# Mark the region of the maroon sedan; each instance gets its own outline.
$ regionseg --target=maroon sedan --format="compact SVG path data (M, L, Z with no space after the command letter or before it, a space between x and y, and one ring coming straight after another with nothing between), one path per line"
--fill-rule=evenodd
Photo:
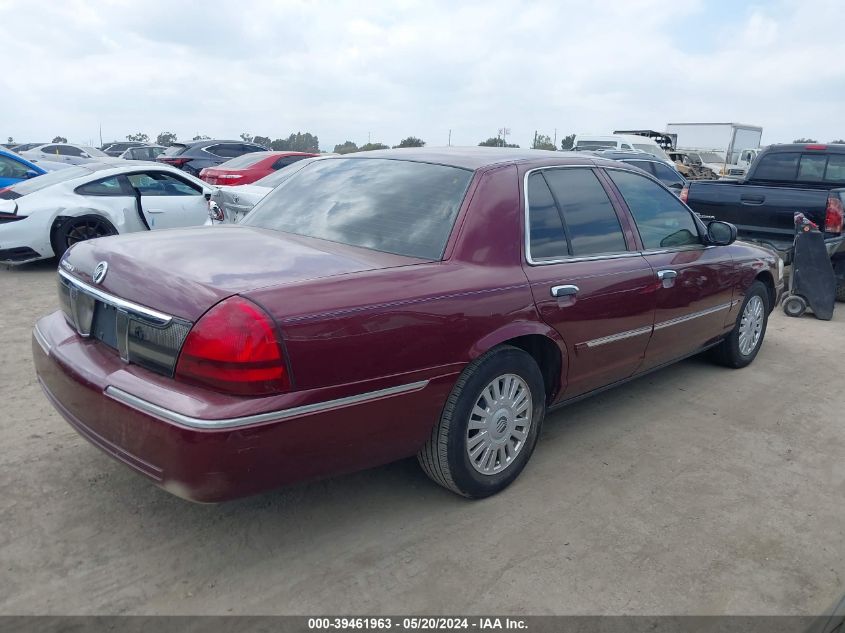
M202 180L214 185L240 185L252 183L278 170L302 159L320 155L313 153L294 152L284 151L249 152L214 167L207 167L201 170L199 175Z
M36 323L32 347L39 379L49 400L87 440L176 495L199 501L219 501L306 479L360 469L415 455L432 480L466 497L483 497L503 489L517 477L532 454L546 411L706 350L727 367L744 367L755 359L783 285L780 261L771 251L735 241L736 228L723 222L705 224L665 187L642 171L614 161L531 150L475 148L379 151L312 162L263 199L240 224L103 238L74 245L60 262L58 286L61 309Z

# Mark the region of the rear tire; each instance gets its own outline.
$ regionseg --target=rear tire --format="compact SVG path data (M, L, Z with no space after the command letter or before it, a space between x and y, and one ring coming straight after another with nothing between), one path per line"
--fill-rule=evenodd
M766 330L769 312L769 296L767 287L761 281L755 281L750 287L741 306L734 329L722 342L712 349L712 358L720 364L733 368L742 368L753 362L762 345Z
M533 357L519 348L505 345L494 348L474 361L460 375L428 440L417 456L421 467L432 480L455 493L471 498L483 498L503 490L518 477L533 452L545 413L545 391L543 377Z
M67 249L75 243L106 236L119 234L113 225L107 220L99 216L83 216L75 218L69 218L54 228L51 234L51 245L57 258L61 258Z

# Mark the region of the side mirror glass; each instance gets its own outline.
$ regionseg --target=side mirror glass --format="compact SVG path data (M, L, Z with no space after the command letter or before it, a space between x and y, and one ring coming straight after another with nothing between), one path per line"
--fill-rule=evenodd
M718 221L710 221L707 226L707 232L708 240L711 244L718 245L728 245L734 242L737 237L737 230L734 225L726 222Z
M34 178L41 174L33 170L29 170L25 172L25 177L28 179Z

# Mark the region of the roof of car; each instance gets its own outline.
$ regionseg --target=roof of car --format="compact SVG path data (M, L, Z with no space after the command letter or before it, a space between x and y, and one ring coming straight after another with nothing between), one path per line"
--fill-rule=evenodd
M590 156L582 153L515 148L471 147L440 147L402 148L359 152L325 158L344 159L359 159L378 158L432 163L474 170L497 164L553 159L562 164L592 163L601 164L602 159L596 156Z

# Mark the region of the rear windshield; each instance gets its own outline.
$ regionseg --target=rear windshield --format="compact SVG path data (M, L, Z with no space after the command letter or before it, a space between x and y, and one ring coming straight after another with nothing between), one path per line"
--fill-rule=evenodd
M643 144L633 143L634 148L648 153L666 160L670 160L669 157L663 149L656 145L648 144Z
M92 171L82 166L74 166L41 175L34 178L22 181L2 190L0 197L7 199L12 199L38 191L52 185L74 179L80 177L90 175Z
M701 152L698 154L702 162L709 163L722 163L725 161L725 157L720 155L713 152Z
M217 166L217 169L246 169L267 158L274 154L271 152L252 152L231 159Z
M107 157L108 155L104 152L98 149L92 147L86 146L79 146L80 148L91 156L102 157Z
M388 159L345 158L317 160L306 166L267 195L241 223L246 225L282 231L405 256L434 260L441 258L460 206L473 174L468 170L447 166Z
M274 188L315 160L306 158L286 166L252 183L258 186Z
M188 148L186 145L178 144L173 144L165 149L165 151L160 155L165 156L174 156L179 154Z
M614 141L578 141L575 149L590 149L613 148L617 148L617 143Z

